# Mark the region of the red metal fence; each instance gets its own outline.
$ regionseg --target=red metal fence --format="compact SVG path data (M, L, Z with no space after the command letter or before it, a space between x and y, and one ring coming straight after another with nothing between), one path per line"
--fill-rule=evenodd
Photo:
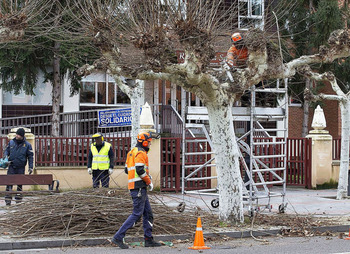
M340 137L338 138L333 138L332 145L332 160L340 160L341 148L341 139Z
M287 159L286 182L287 186L304 186L311 189L311 139L301 138L287 139ZM166 191L181 191L181 176L182 172L181 167L181 138L162 138L162 154L161 165L162 169L161 174L161 190ZM265 146L261 145L256 147L256 154L263 155L281 154L282 145L270 146ZM284 162L283 158L268 158L263 161L267 166L283 167ZM210 182L202 181L197 181L199 182L185 187L187 190L192 189L201 189L210 187ZM207 158L194 158L190 161L186 161L186 165L203 163L209 159ZM211 176L211 171L209 170L198 172L201 176ZM269 172L264 172L263 176L266 182L273 176ZM256 175L254 180L259 181L258 177ZM198 149L196 148L190 148L190 151ZM192 172L187 170L186 175ZM259 142L263 142L260 137Z
M287 146L287 165L286 180L286 184L290 186L304 186L311 189L311 178L312 144L312 140L305 138L294 138L292 139L288 139Z
M91 138L87 137L66 138L60 137L36 137L36 149L35 153L36 159L36 166L86 166L91 142L92 142ZM105 139L106 141L111 143L115 154L115 165L125 165L126 157L127 153L130 149L131 140L127 137L110 137Z
M3 158L3 154L5 150L8 143L8 138L6 137L0 137L0 158Z
M181 166L181 138L162 138L161 141L161 183L160 183L162 191L181 191L181 171L182 173Z
M36 159L36 166L86 166L91 138L86 137L66 138L36 137L36 149L35 153ZM311 187L311 140L303 138L288 139L287 150L287 172L286 179L287 185ZM181 191L181 152L182 148L181 143L181 138L161 138L161 190L166 191ZM127 153L130 149L131 139L126 137L110 137L105 140L111 143L115 154L115 165L124 166ZM190 189L195 189L208 188L210 185L210 180L194 182L188 182L186 187ZM210 158L209 155L203 155L207 157L199 157L197 155L187 160L185 165L202 164ZM7 137L0 137L0 157L1 157L8 141ZM207 144L198 144L194 147L188 147L194 151L198 151L198 149L209 149ZM277 163L282 166L283 160L275 158L272 162L270 159L264 162L268 165L273 163ZM204 171L198 172L196 176L211 176L210 168ZM264 154L270 154L275 151L270 148L264 148L260 147L260 152ZM341 142L335 141L333 148L333 152L337 150ZM194 169L187 169L186 175L188 175ZM266 174L266 179L269 179L270 175ZM281 149L277 147L273 149Z

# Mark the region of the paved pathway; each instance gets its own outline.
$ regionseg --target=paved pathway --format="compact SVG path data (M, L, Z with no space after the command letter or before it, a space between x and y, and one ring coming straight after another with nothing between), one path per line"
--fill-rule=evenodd
M291 214L306 214L324 216L350 216L350 199L340 200L335 199L337 191L336 189L320 190L310 190L302 188L287 188L285 199L287 204L286 213ZM203 194L199 195L191 194L167 194L165 195L158 195L158 198L168 205L171 206L178 206L180 202L185 202L187 207L194 207L198 206L202 209L206 209L214 212L218 212L218 208L213 208L210 202L218 196L211 196ZM272 206L271 212L277 213L279 205L282 204L282 196L272 197L270 203ZM262 205L261 209L264 209L268 203L268 199L260 199L258 204ZM282 188L277 188L275 187L270 190L274 193L278 194L282 193ZM270 212L267 208L263 212Z

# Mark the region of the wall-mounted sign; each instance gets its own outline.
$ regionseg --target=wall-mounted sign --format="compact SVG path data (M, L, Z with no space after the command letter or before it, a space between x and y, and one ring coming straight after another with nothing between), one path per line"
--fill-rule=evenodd
M131 126L132 120L131 112L131 108L125 108L121 109L103 110L98 111L98 127L114 127L127 126Z

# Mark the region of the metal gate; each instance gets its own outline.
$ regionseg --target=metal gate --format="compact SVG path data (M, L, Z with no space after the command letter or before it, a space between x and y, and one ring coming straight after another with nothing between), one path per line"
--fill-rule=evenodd
M288 138L287 147L287 175L286 182L288 186L302 186L307 188L311 188L311 177L312 155L312 140L305 138Z

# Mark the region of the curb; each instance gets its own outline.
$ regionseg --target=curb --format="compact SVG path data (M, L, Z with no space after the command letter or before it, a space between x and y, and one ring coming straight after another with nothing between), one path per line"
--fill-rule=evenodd
M93 246L108 245L111 243L105 238L90 238L88 239L73 239L51 240L27 240L8 242L0 242L0 250L14 250L52 248L68 247L87 246ZM213 237L224 236L232 238L244 238L251 237L251 231L228 231L230 232L207 233L202 234L205 237ZM346 232L350 229L350 225L341 225L337 226L333 226L313 227L310 231L317 232ZM189 238L193 238L193 234L186 234L182 235L164 235L156 236L156 239L162 241L180 240L184 240ZM256 237L259 236L275 236L282 233L282 229L275 229L273 230L264 230L252 231L252 235ZM130 242L137 241L143 241L143 237L126 237L126 241Z

